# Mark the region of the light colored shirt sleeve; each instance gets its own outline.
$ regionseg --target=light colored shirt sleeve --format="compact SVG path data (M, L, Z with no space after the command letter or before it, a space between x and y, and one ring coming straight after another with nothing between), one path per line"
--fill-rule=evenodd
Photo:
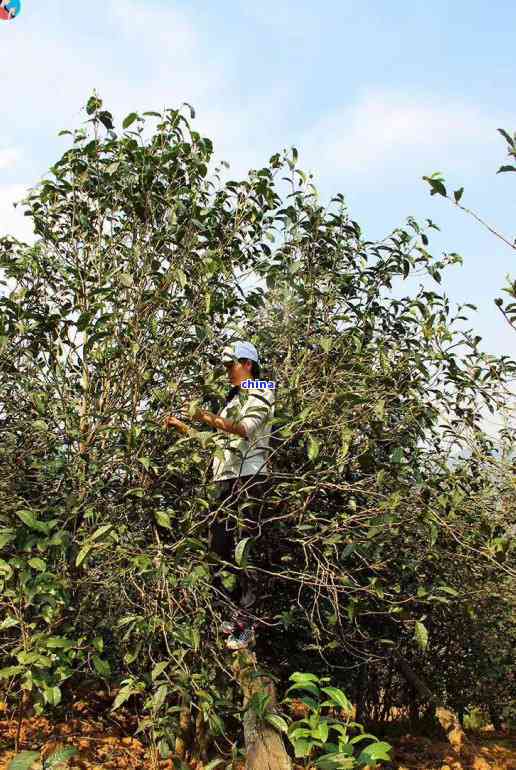
M259 390L252 390L248 393L247 398L242 410L241 417L238 422L246 429L248 439L252 438L256 431L267 419L271 413L274 402L274 389L261 389Z

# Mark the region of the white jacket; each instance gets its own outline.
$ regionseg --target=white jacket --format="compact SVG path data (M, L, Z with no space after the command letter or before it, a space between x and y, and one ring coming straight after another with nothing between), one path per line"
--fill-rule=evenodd
M244 426L248 435L248 439L219 430L214 438L217 448L213 461L213 481L257 474L269 475L267 464L271 426L270 422L274 415L275 389L242 388L221 411L219 416Z

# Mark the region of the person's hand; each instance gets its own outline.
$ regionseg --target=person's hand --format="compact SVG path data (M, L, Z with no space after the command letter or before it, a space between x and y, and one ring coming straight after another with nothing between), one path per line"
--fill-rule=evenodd
M165 429L173 427L183 433L187 431L188 429L186 425L176 417L172 415L164 417L163 424L163 428Z

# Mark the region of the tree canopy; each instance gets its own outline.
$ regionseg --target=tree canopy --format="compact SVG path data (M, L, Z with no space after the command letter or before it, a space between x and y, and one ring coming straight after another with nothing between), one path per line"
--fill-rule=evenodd
M481 704L503 717L511 710L511 647L514 643L513 609L515 482L511 453L515 437L508 426L497 438L483 432L483 414L504 408L516 362L482 352L474 329L463 330L470 305L453 308L439 284L458 254L431 255L432 222L409 219L382 242L370 242L339 194L323 207L312 178L301 170L296 148L279 152L245 179L221 181L222 165L213 167L213 143L194 129L192 107L127 115L120 132L98 96L88 100L86 128L66 132L70 146L24 202L38 239L31 246L6 235L0 239L0 265L10 283L0 302L0 577L2 680L29 691L38 709L59 705L67 684L91 677L119 683L117 707L133 696L142 697L147 721L165 748L179 735L181 707L203 715L210 736L226 749L237 726L238 707L217 622L206 528L213 514L209 471L214 432L204 429L187 439L163 431L162 419L190 398L217 412L228 386L218 358L223 344L235 335L254 341L264 363L264 377L278 384L270 460L275 485L255 565L270 591L266 607L272 626L258 643L261 661L284 685L293 670L330 674L369 719L385 719L390 709L426 705L402 672L407 665L453 710ZM392 293L393 280L430 274L437 285L400 298Z

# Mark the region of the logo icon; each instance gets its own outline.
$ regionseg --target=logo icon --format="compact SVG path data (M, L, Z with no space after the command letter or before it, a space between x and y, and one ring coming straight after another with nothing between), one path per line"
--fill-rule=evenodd
M0 0L0 19L7 20L11 20L20 14L21 10L21 0Z

